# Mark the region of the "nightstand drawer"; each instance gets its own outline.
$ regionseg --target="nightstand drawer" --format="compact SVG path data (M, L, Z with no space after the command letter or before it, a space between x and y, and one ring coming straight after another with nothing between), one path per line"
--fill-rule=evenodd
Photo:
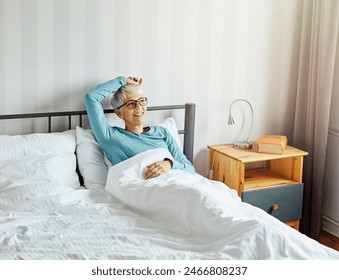
M303 188L303 183L297 184L261 189L245 191L242 194L242 200L254 206L258 207L262 209L283 222L300 219L302 214Z

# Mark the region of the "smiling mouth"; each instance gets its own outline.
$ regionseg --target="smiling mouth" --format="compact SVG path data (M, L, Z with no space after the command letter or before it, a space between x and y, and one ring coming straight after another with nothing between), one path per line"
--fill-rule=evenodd
M142 112L134 114L135 117L139 117L143 115L145 113Z

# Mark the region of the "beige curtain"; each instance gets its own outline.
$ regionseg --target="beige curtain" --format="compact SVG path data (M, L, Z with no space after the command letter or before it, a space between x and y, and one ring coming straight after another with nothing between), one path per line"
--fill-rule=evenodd
M296 103L296 110L293 139L293 145L309 152L309 155L305 159L304 172L304 176L303 180L305 185L304 194L303 217L301 226L302 232L313 238L317 237L321 229L321 212L323 197L323 184L329 119L333 80L338 77L334 77L334 68L336 56L336 50L339 21L339 0L304 0L303 7L302 33L301 38L298 83Z

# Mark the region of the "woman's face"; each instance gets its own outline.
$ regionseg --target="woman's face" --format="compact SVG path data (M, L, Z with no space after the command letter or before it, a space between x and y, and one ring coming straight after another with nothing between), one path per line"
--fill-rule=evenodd
M146 120L147 114L147 106L145 105L143 106L139 103L143 104L142 100L143 96L142 94L128 93L127 92L124 102L125 105L120 108L117 113L119 117L123 119L125 123L125 128L127 131L134 132L142 132L143 125ZM136 101L138 100L139 102Z

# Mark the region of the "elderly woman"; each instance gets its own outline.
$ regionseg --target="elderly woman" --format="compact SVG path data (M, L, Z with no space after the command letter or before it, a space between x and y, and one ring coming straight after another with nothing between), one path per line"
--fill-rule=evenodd
M187 171L191 173L195 173L194 167L187 159L180 149L175 140L167 129L160 126L143 127L147 114L147 97L144 97L141 89L142 79L135 77L118 77L114 79L99 85L87 93L85 97L85 103L90 123L94 134L99 144L112 164L116 164L144 151L155 148L165 148L172 154L172 159L165 158L152 164L147 167L144 175L146 179L154 178L167 172L171 169L179 169ZM125 129L108 124L100 102L113 93L111 100L111 104L117 116L124 120L125 124Z

